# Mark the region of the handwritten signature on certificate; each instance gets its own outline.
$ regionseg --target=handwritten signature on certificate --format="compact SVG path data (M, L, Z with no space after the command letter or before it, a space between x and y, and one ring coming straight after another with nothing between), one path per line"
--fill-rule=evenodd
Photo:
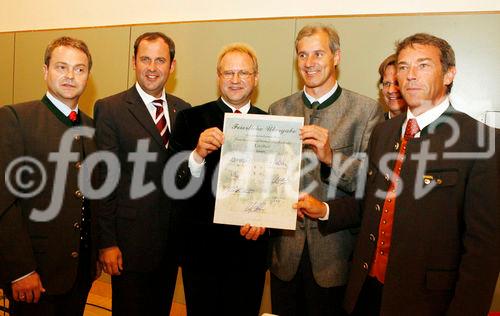
M300 129L303 125L303 117L292 117L250 114L243 115L226 113L224 123L224 143L221 150L216 196L214 223L234 225L243 225L247 223L256 226L285 229L295 229L296 221L296 212L291 206L298 200L302 146L299 135Z

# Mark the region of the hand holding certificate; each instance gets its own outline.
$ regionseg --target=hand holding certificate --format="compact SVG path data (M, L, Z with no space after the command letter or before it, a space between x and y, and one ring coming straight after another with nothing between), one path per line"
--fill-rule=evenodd
M214 223L237 225L241 226L248 223L253 226L287 229L295 229L297 212L291 207L298 200L302 144L299 134L303 123L303 118L278 116L256 115L226 114L224 122L224 143L221 150L214 219Z

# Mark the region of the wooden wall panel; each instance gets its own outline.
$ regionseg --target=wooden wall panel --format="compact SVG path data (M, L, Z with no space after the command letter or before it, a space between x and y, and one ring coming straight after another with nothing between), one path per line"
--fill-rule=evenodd
M13 80L14 74L14 61L15 39L15 33L4 33L0 35L0 46L1 50L0 57L0 78L2 78L2 84L0 84L0 106L12 103Z

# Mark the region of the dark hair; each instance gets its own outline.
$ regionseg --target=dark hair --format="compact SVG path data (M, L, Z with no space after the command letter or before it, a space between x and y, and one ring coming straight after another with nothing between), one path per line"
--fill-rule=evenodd
M134 47L134 59L136 58L139 45L144 40L149 41L153 41L159 38L163 39L164 42L168 45L169 49L170 62L174 61L175 53L175 44L173 40L162 32L148 32L141 35L135 40Z
M60 37L50 42L45 51L44 58L44 64L48 67L51 59L52 53L57 47L64 46L74 48L83 52L87 56L89 65L88 66L90 71L92 67L92 58L89 50L85 42L81 40L69 37Z
M378 71L380 76L379 79L379 84L381 84L383 83L383 79L386 69L390 66L396 66L397 61L397 57L396 54L392 54L384 59L384 60L380 65Z
M429 34L425 33L417 33L402 40L396 43L396 55L399 56L400 52L404 49L408 47L412 47L416 44L433 46L439 49L440 53L440 61L442 66L443 74L446 74L449 69L455 66L455 54L452 48L449 43L445 40ZM452 81L447 87L447 93L450 93L453 83Z

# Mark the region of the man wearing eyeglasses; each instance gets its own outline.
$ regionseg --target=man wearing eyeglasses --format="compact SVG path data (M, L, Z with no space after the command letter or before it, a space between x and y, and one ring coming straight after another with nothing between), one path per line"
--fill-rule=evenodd
M213 186L220 158L220 149L224 141L223 122L225 113L264 114L266 113L251 104L251 97L259 79L257 58L253 50L245 44L237 43L225 47L220 54L217 62L218 84L221 97L217 100L179 112L169 146L170 153L186 152L185 161L177 175L181 187L186 183L192 181L201 181L201 188L188 200L178 202L177 222L179 227L179 240L183 240L183 279L188 315L258 315L264 286L267 252L267 236L262 236L266 229L247 225L241 227L213 224L215 200Z
M384 60L379 67L379 73L380 77L379 79L380 93L384 102L388 109L388 111L384 113L384 118L387 120L395 117L405 111L407 106L405 101L402 96L397 79L396 70L397 56L393 54L384 59Z
M325 201L327 196L339 196L352 195L356 189L358 169L361 160L355 155L366 150L371 131L383 118L381 109L375 101L339 86L336 74L336 68L340 61L340 43L338 34L332 27L321 26L305 26L298 34L296 41L297 64L299 72L304 82L304 89L271 105L269 112L274 115L304 116L306 125L300 130L304 146L303 153L303 170L310 170L302 176L300 188L321 201ZM342 315L341 304L349 270L349 260L356 237L355 232L347 229L335 233L323 234L317 229L319 221L328 220L328 211L322 219L316 219L306 216L298 220L295 231L284 231L272 237L271 292L273 313L281 315Z

